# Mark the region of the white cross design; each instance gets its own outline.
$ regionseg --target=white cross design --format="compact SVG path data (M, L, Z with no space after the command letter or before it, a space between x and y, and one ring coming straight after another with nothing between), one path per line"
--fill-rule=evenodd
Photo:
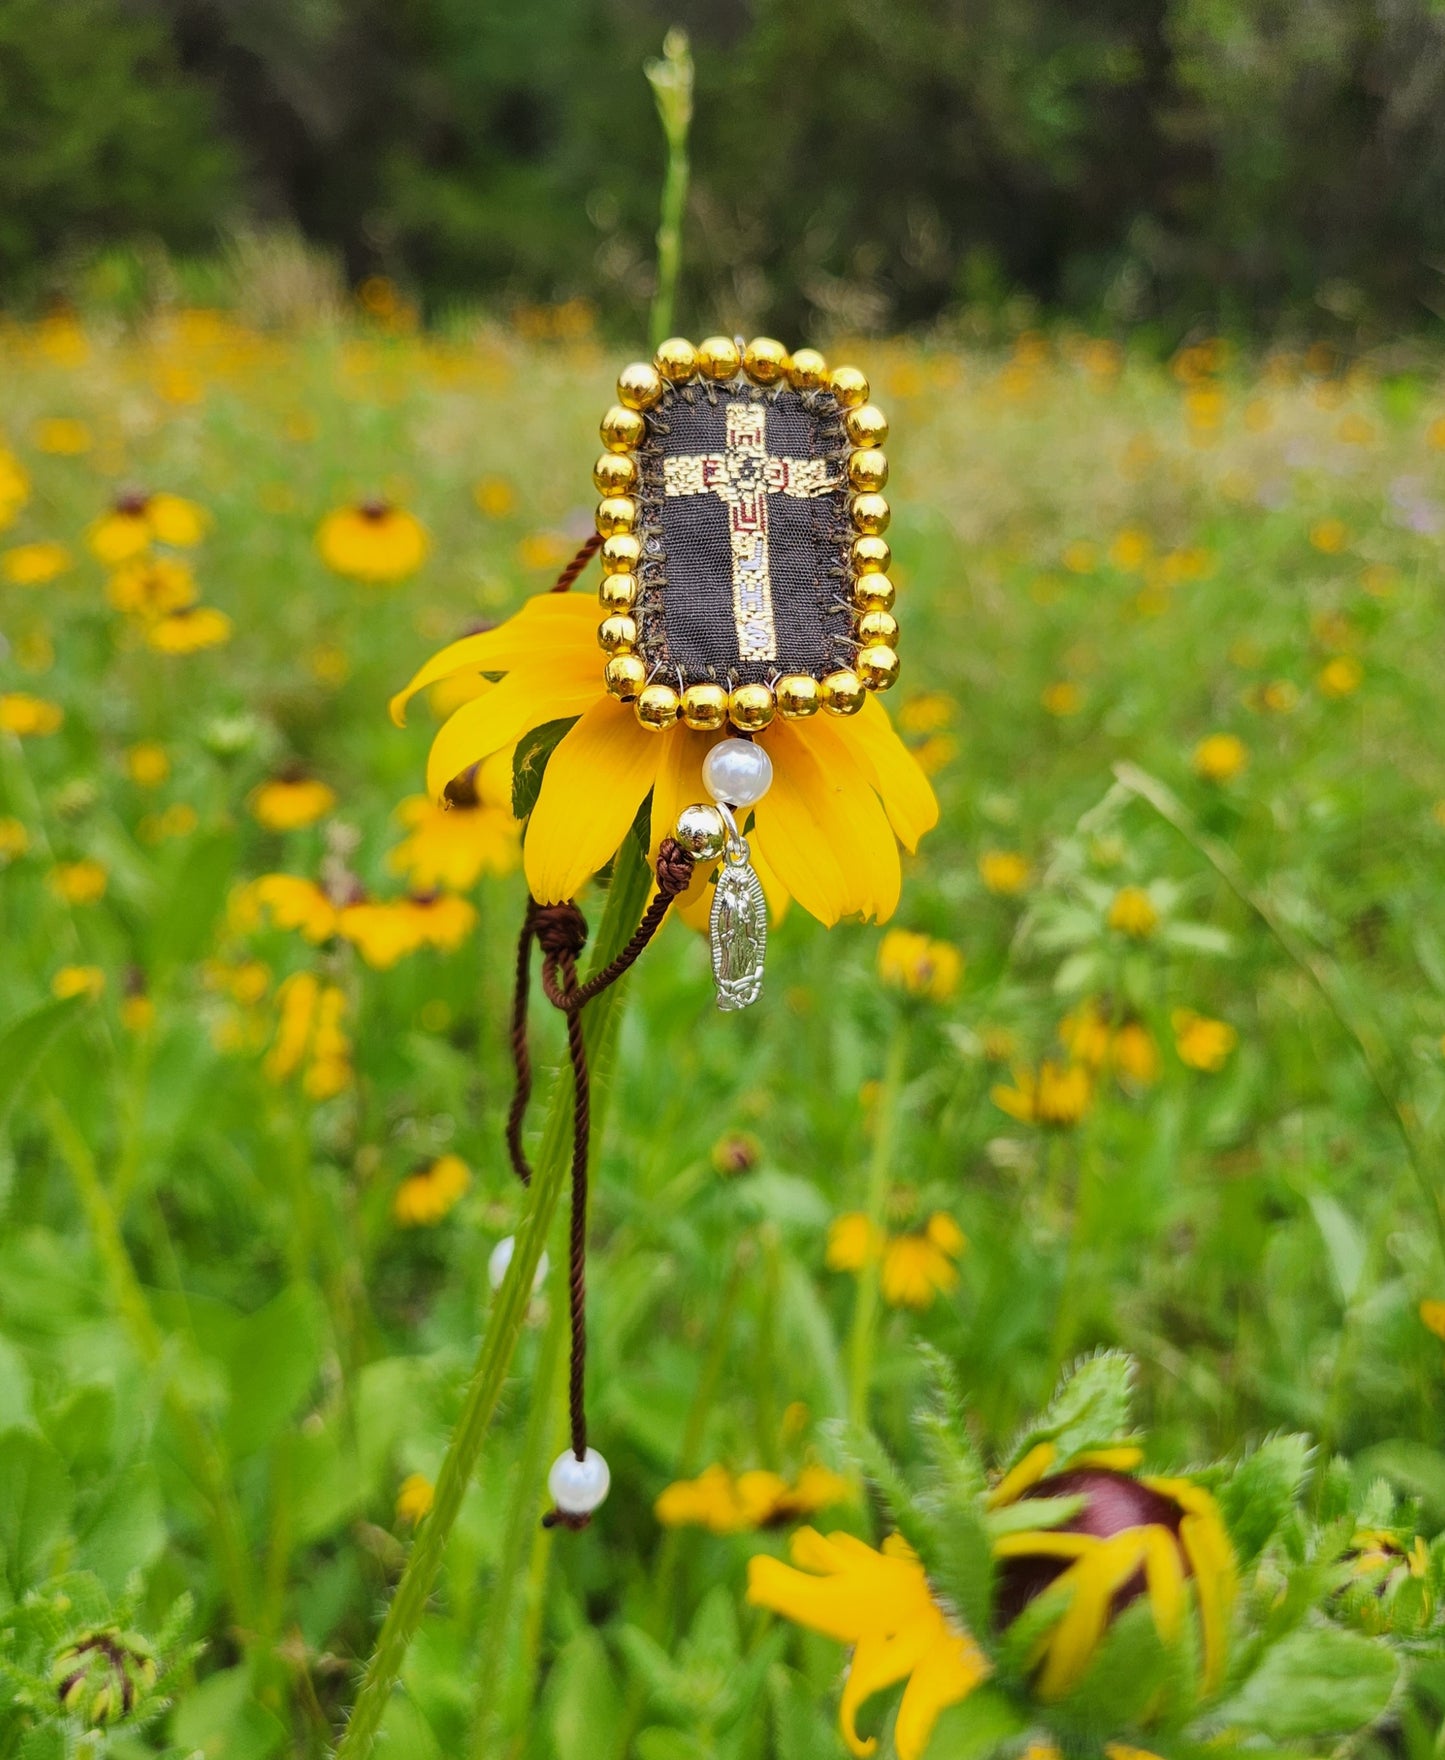
M816 498L838 487L826 460L777 457L767 454L764 406L733 400L726 407L726 450L722 453L664 457L664 491L667 497L715 493L727 504L732 562L733 609L742 661L772 660L777 657L769 560L767 498L771 492L798 498Z

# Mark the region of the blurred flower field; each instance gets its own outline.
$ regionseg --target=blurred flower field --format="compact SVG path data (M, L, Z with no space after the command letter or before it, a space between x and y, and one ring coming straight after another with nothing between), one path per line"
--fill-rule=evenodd
M890 1753L1095 1752L1112 1710L1066 1713L1115 1625L1198 1650L1189 1700L1227 1708L1170 1739L1312 1753L1385 1718L1395 1753L1432 1752L1445 1692L1433 1631L1445 1493L1445 760L1440 735L1445 381L1310 352L1247 359L1205 339L1160 364L1064 331L986 353L930 341L852 344L889 416L904 676L886 705L940 794L943 821L909 860L895 920L823 929L795 906L774 933L762 1005L719 1016L702 937L673 922L630 980L592 1191L589 1400L613 1495L586 1533L541 1529L545 1471L565 1435L565 1254L555 1240L501 1410L384 1726L387 1754L668 1759ZM375 286L345 324L290 336L183 309L126 332L64 315L0 334L0 1756L321 1754L336 1738L434 1485L493 1294L489 1262L524 1213L503 1152L510 983L524 891L507 761L444 811L421 792L427 744L456 687L438 686L399 732L385 705L434 648L545 591L591 529L594 425L621 359L572 308L429 336ZM1424 1661L1407 1675L1395 1650L1339 1723L1271 1724L1259 1656L1227 1629L1330 1561L1371 1593L1293 1588L1299 1620L1362 1644L1405 1630ZM1068 1555L1100 1624L1029 1632L1037 1559ZM1129 1507L1108 1559L1016 1518L1042 1482L1053 1522L1084 1524L1102 1479ZM996 1560L996 1600L969 1611L966 1561L928 1552L950 1496ZM1028 1428L1069 1366L1103 1346L1135 1359L1130 1419L1106 1355L1082 1372L1092 1416ZM1280 1510L1260 1528L1265 1470L1206 1466L1299 1431ZM1118 1714L1132 1730L1175 1715L1162 1685ZM869 1619L821 1614L816 1582L840 1582ZM1335 1527L1335 1553L1282 1545L1306 1520ZM965 1413L940 1437L945 1364Z

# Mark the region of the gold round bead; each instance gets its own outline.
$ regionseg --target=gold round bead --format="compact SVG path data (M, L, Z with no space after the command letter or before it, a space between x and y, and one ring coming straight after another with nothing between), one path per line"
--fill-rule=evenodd
M820 352L810 348L801 348L792 353L787 368L788 382L794 390L801 392L817 391L823 387L827 380L827 363Z
M875 645L862 649L856 661L858 673L866 689L874 691L888 690L897 680L900 668L899 657L894 649L885 645Z
M865 700L866 694L862 681L856 672L849 670L840 670L825 677L821 684L823 707L832 714L849 717L859 712Z
M856 494L852 499L849 511L856 531L864 535L877 536L886 530L890 519L889 504L883 496L875 493Z
M635 460L626 453L606 452L599 457L593 471L593 482L599 493L605 496L625 494L631 489L636 480L638 472Z
M690 341L680 337L673 337L663 341L656 350L653 364L664 379L675 384L687 383L697 372L699 367L698 352Z
M841 408L848 409L859 407L867 402L870 391L869 382L861 370L851 365L841 365L834 368L829 375L829 386Z
M623 453L635 450L642 442L646 433L645 419L639 411L618 404L611 407L602 419L599 430L603 443L609 451Z
M866 573L855 578L852 588L852 596L855 606L862 612L891 610L895 601L895 589L890 577L881 573Z
M760 731L773 721L776 706L772 690L767 685L759 683L745 683L735 687L730 694L728 712L733 725L744 731Z
M822 699L818 680L808 675L788 675L778 679L774 687L778 710L784 719L801 719L814 715L821 706Z
M635 411L647 410L657 404L663 393L663 381L658 369L649 362L635 361L624 367L617 381L618 398L623 405Z
M697 363L702 374L711 380L722 381L730 379L736 375L741 365L742 355L737 343L731 338L724 336L713 336L703 340L697 347Z
M785 374L788 362L788 353L783 345L774 338L760 337L749 342L744 351L742 361L745 372L756 383L767 386L777 383Z
M700 682L686 686L682 694L681 703L682 719L689 728L699 731L716 731L726 724L728 712L728 691L723 687L714 683Z
M600 606L609 614L630 612L636 602L639 592L639 585L635 575L628 573L605 575L600 582L598 593Z
M616 533L603 539L600 554L604 574L633 573L641 559L642 549L640 541L633 533Z
M857 628L858 639L865 646L883 645L897 647L899 627L894 617L885 609L869 609L859 620Z
M845 418L845 427L849 438L855 446L867 448L879 447L887 440L889 430L888 423L882 412L874 405L866 403L847 411Z
M860 576L872 573L887 573L891 563L891 548L880 535L864 535L853 539L850 554L854 574Z
M616 654L609 659L603 671L606 687L610 695L624 702L633 700L646 683L648 669L643 660L635 654Z
M636 524L638 512L636 501L628 496L607 496L599 502L595 517L596 529L604 538L619 533L631 532Z
M865 492L881 490L888 481L888 462L885 454L877 448L861 448L851 453L848 463L848 480L853 490Z
M645 686L636 696L635 711L638 721L646 728L653 731L661 731L674 725L678 719L681 707L679 693L670 686L662 683L654 683Z
M598 628L598 644L609 654L628 653L636 647L638 632L636 621L628 614L615 614L604 618Z

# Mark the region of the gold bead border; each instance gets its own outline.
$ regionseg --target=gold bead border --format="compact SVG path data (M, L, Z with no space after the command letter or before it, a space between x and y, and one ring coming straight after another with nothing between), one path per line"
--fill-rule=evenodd
M658 732L680 722L699 731L716 731L729 724L743 732L759 732L776 718L804 719L822 710L842 717L859 713L869 692L891 689L899 674L890 549L885 537L891 513L885 496L887 419L872 402L866 375L850 364L830 368L820 352L805 347L790 353L773 338L757 338L742 348L730 338L718 336L696 345L680 337L662 342L651 363L640 361L624 366L617 383L617 400L599 424L604 450L592 473L600 497L596 513L601 559L599 646L607 656L604 673L609 694L633 705L640 724ZM635 532L640 511L633 493L639 477L638 450L648 434L646 412L660 401L668 385L681 386L698 377L724 383L741 373L762 387L786 384L798 391L833 391L851 447L846 463L851 527L849 598L858 653L853 667L818 679L808 675L783 675L770 684L691 684L679 692L666 683L649 682L647 665L637 651L638 629L635 617L641 544Z

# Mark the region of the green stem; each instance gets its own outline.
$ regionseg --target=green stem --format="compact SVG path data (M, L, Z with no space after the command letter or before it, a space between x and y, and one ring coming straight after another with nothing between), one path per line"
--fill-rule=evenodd
M897 1105L905 1071L908 1033L906 1015L900 1010L894 1027L876 1103L873 1146L865 1198L865 1209L870 1243L881 1235L886 1206L896 1122ZM859 1273L849 1349L848 1418L851 1427L859 1432L867 1427L879 1295L880 1265L878 1257L870 1253Z
M650 317L650 343L654 349L672 333L682 253L682 230L690 173L688 143L692 114L693 66L686 34L675 27L666 34L662 59L648 64L645 71L652 85L667 144L667 159L657 236L657 281Z
M527 1718L535 1698L540 1661L546 1582L558 1528L546 1528L539 1522L534 1529L523 1604L517 1669L508 1694L506 1724L509 1732L506 1751L511 1760L521 1760L528 1748L532 1727ZM549 1452L562 1449L566 1435L566 1407L560 1402L554 1402Z
M572 1119L571 1071L563 1069L555 1084L531 1188L531 1205L520 1228L508 1272L495 1297L463 1405L438 1476L435 1503L414 1544L368 1664L351 1718L336 1750L337 1760L369 1760L393 1690L439 1573L446 1544L475 1471L522 1330L535 1272L570 1163ZM628 836L617 858L590 970L596 971L616 956L629 937L645 905L651 875L635 838ZM621 983L604 991L587 1009L583 1021L596 1090L605 1082L608 1047L616 1030Z

